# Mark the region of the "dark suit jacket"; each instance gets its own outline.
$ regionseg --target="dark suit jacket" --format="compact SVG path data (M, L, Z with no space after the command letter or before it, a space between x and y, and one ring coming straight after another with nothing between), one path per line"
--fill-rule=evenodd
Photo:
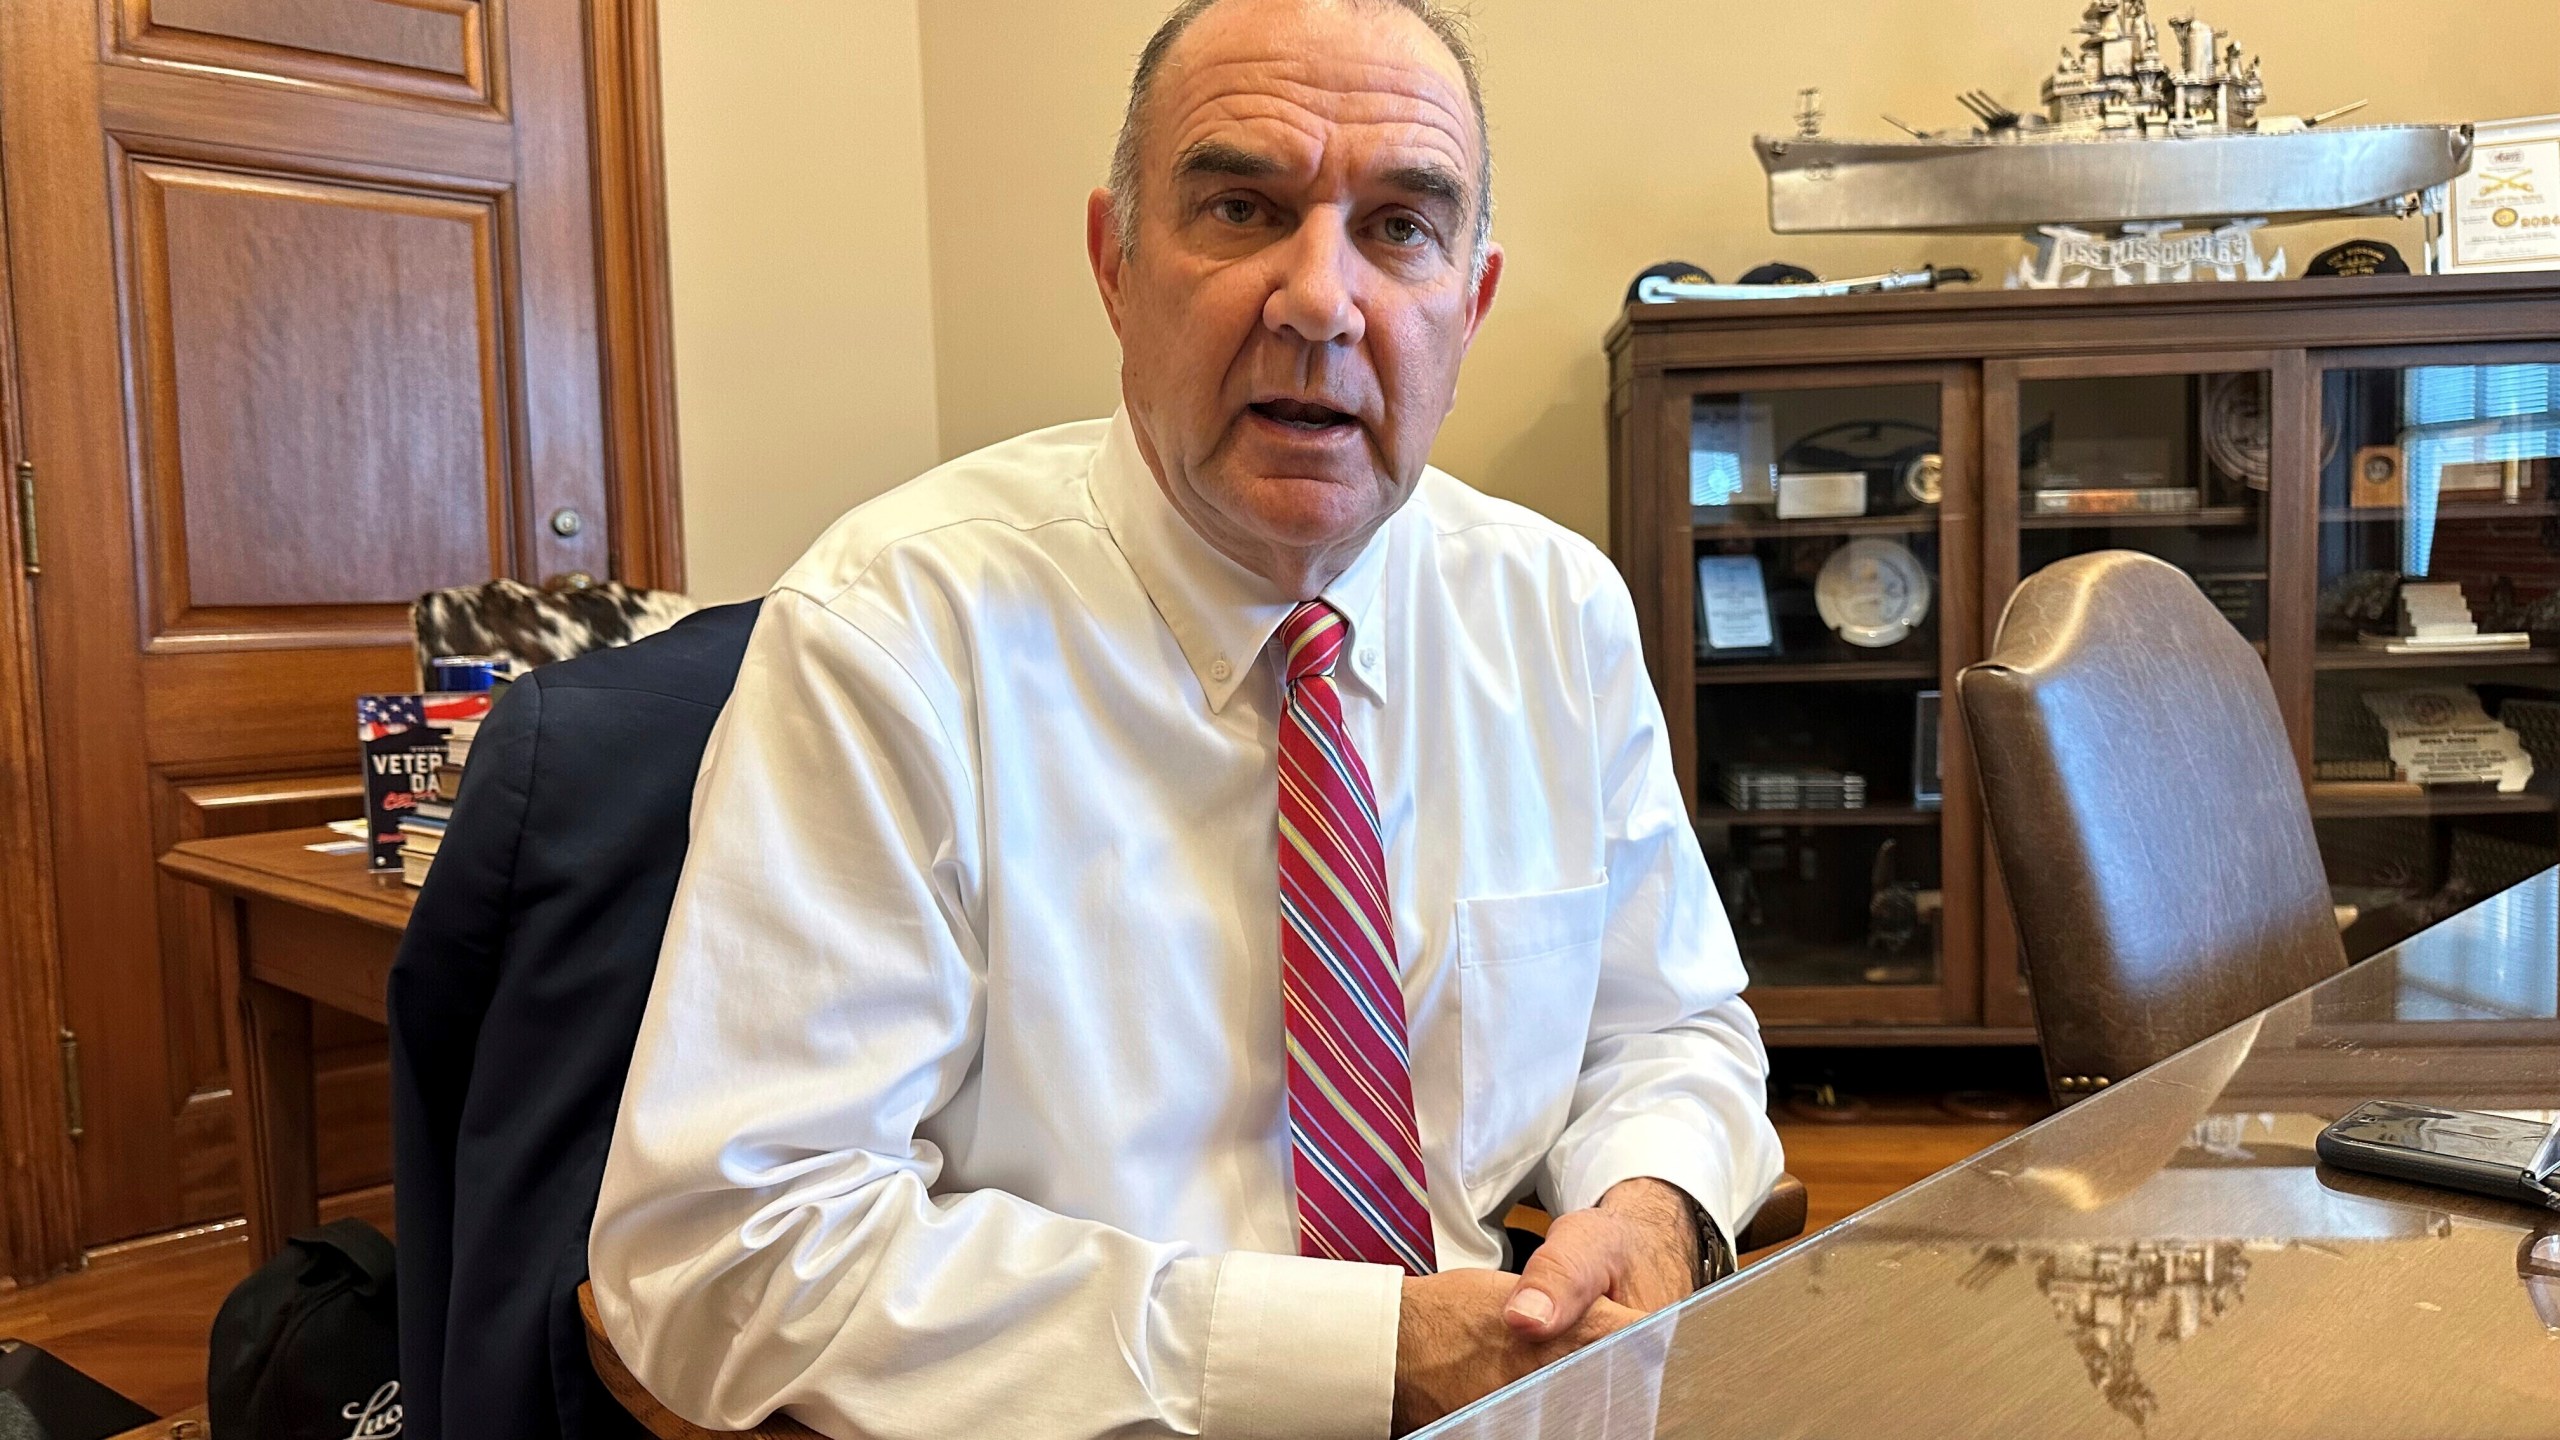
M389 980L404 1433L427 1440L511 1440L642 1435L592 1377L574 1295L587 1273L586 1246L615 1115L688 841L690 803L703 750L732 688L760 603L706 609L654 638L533 670L503 696L475 740L462 795Z

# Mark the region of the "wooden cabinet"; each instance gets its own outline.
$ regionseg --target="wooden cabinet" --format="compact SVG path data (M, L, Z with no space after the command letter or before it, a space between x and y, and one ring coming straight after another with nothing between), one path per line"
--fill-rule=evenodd
M2110 547L2144 550L2183 567L2265 657L2308 791L2353 955L2369 954L2560 853L2560 274L2318 280L2053 292L1981 292L1632 307L1610 334L1613 555L1630 581L1684 786L1754 981L1750 996L1775 1044L2014 1043L2034 1038L2016 943L1977 797L1953 677L1984 653L2018 580L2061 557ZM2534 741L2547 727L2554 748L2524 795L2417 789L2394 781L2364 694L2432 684L2466 686ZM2403 575L2458 581L2484 629L2528 630L2532 647L2500 652L2398 655L2363 645L2359 633L2390 628L2390 597Z

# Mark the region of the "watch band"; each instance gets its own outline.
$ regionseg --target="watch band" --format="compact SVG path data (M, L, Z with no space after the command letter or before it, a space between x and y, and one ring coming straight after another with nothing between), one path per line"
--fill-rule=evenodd
M1695 1199L1682 1192L1681 1197L1694 1231L1695 1265L1693 1273L1694 1289L1703 1289L1734 1274L1738 1267L1729 1243L1713 1219Z
M1738 1267L1729 1243L1719 1227L1703 1208L1692 1201L1691 1208L1697 1220L1699 1264L1699 1289L1733 1276Z

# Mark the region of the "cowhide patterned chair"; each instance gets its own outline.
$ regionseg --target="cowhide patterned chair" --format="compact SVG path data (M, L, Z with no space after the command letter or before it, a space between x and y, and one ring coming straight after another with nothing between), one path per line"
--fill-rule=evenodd
M510 679L536 666L632 642L666 629L697 608L694 602L677 592L636 589L614 582L575 588L542 589L511 579L497 579L482 584L427 592L413 604L412 614L420 676L429 676L434 657L487 656L505 661Z

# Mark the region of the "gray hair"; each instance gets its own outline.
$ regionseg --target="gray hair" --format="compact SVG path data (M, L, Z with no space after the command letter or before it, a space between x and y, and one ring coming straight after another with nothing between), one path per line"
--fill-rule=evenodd
M1135 253L1144 115L1169 52L1195 22L1222 0L1181 0L1142 49L1130 86L1128 103L1111 162L1108 182L1123 256ZM1479 60L1471 44L1465 14L1435 0L1359 0L1372 7L1400 9L1422 21L1455 58L1462 73L1477 127L1480 151L1470 273L1481 275L1490 239L1493 210L1493 166Z

